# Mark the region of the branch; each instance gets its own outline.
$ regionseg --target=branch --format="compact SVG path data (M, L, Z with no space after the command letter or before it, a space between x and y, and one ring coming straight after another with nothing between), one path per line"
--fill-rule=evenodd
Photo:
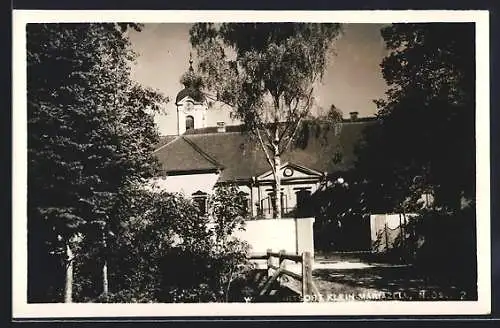
M237 106L233 104L227 102L223 100L216 98L218 97L211 94L204 92L203 95L207 97L207 98L215 101L220 102L228 106L233 108L234 111L234 108L237 108Z
M305 109L310 106L311 105L309 105L314 88L311 88L311 89L307 97L307 101L305 107L303 107L301 114L301 116L300 114L296 123L295 122L295 127L293 133L291 134L290 135L287 141L286 145L283 149L283 151L287 149L289 146L294 137L298 130L298 128L302 119L305 117L308 112L308 110L306 111ZM298 102L297 100L297 104L298 106ZM297 107L296 105L295 109L296 111L296 107Z
M225 298L227 303L229 300L229 292L231 283L233 279L233 267L230 268L229 280L227 284L226 293Z
M268 143L272 145L274 139L271 135L266 127L265 123L262 122L261 119L260 115L257 115L255 116L258 121L256 122L257 128L258 130L261 126L262 128L266 134L267 139Z
M294 98L296 99L295 106L293 106L293 110L291 105L293 100L291 100L289 105L288 105L290 109L290 117L294 118L293 117L295 116L295 113L299 103L299 101L298 97ZM286 135L290 126L294 126L293 122L292 124L287 124L284 129L279 138L280 142ZM299 119L300 121L300 116Z
M286 145L283 149L283 151L287 149L290 146L291 142L293 139L298 130L298 128L302 119L301 115L295 124L295 127L292 133L289 137L286 143Z

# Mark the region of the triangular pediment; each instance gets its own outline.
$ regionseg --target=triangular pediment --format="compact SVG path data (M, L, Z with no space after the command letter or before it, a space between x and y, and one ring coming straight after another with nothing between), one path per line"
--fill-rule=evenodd
M321 178L324 174L316 170L299 165L292 163L287 162L282 165L280 169L280 177L282 181L300 179ZM271 169L270 171L265 172L257 177L257 180L261 181L268 180L274 180L274 178Z

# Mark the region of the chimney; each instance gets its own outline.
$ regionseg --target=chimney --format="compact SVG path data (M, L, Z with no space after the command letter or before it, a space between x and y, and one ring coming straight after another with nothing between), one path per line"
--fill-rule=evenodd
M350 115L350 119L351 121L355 121L359 118L358 117L359 112L355 111L349 113Z
M222 133L226 132L225 122L217 122L217 131L218 133Z

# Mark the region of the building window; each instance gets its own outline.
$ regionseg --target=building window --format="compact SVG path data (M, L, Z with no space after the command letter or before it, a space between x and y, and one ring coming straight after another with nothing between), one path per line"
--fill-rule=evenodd
M296 196L297 204L296 202L297 213L299 214L303 214L308 215L309 209L309 202L311 194L311 191L308 189L301 189L297 191L296 192Z
M190 115L189 115L187 116L186 117L186 123L185 121L186 126L186 130L194 129L194 117Z
M288 210L287 198L285 194L282 191L281 193L280 202L282 214L287 212Z
M206 193L199 191L198 191L193 194L192 195L193 202L195 203L200 211L201 214L207 214L207 204L208 196Z
M267 192L267 197L261 199L260 204L260 210L263 215L269 214L273 214L272 213L274 206L272 198L273 198L273 193L271 192Z
M274 191L268 189L267 192L268 197L267 197L261 201L261 208L265 210L268 214L272 214L275 210L274 195ZM288 204L286 194L282 191L280 194L280 202L282 214L285 213L288 209ZM268 202L267 203L267 208L265 205L264 201Z

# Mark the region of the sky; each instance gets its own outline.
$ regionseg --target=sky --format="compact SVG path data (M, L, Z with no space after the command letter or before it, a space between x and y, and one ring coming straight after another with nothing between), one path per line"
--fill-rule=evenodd
M360 117L373 116L376 112L376 107L372 100L382 98L387 87L380 70L380 63L387 53L380 32L382 24L344 24L343 34L335 43L335 51L336 55L331 58L322 81L315 91L314 97L318 105L326 110L333 104L344 113L344 117L348 117L350 111L358 111ZM177 94L183 87L179 81L181 76L189 67L189 55L191 51L195 57L195 53L189 42L189 30L192 24L182 23L163 23L153 24L144 24L144 29L140 32L131 32L129 36L134 50L139 56L132 69L132 78L142 84L159 90L171 99L163 113L157 114L155 118L160 134L164 135L176 133L176 115L175 98ZM220 119L224 114L213 113L212 118L207 124L212 125L219 120L228 121L227 117ZM196 66L196 56L194 60Z

